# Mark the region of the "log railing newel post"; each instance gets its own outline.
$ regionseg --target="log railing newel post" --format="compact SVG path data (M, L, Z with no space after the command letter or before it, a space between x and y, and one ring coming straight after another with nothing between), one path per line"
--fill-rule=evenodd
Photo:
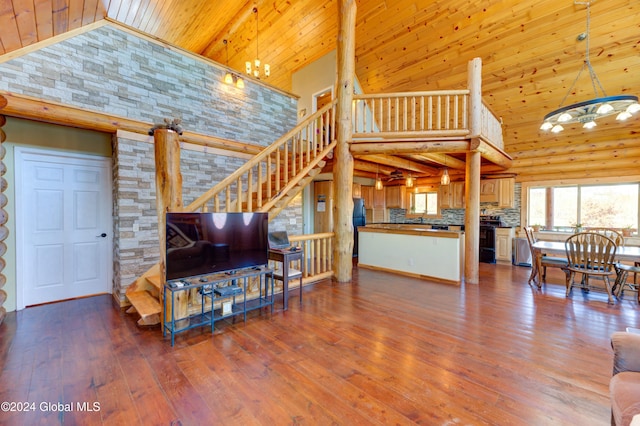
M166 212L179 212L183 210L182 189L182 177L180 169L180 152L179 137L177 132L168 128L153 128L156 175L156 206L158 221L158 232L160 248L160 273L161 283L166 282L166 267L165 263L166 247ZM188 315L188 299L184 292L176 292L174 303L175 319L183 318ZM168 310L170 303L162 308Z

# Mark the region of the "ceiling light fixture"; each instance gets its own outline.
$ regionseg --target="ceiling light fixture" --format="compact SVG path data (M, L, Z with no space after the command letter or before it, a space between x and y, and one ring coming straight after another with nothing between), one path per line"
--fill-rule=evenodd
M382 190L383 188L383 184L381 179L379 176L379 165L377 165L376 178L375 186L376 190Z
M596 119L616 114L617 121L623 121L629 118L636 112L640 111L640 106L637 96L627 95L607 96L591 64L589 57L590 5L596 0L584 1L574 0L574 5L586 5L587 15L586 32L578 36L579 41L586 40L585 60L582 67L561 103L559 108L546 115L540 129L554 133L558 133L564 130L562 124L583 123L583 128L590 129L596 127ZM572 91L578 79L585 68L587 67L596 98L576 103L563 107L564 102Z
M237 88L241 89L245 88L244 81L241 76L235 74L227 71L224 78L224 82L229 85L235 85ZM225 45L226 55L226 65L228 68L228 40L224 39L223 44Z
M406 177L405 186L408 188L410 188L414 186L414 180L411 174L412 173L409 173L407 179Z
M441 185L449 185L450 183L450 177L448 173L448 169L446 166L446 158L447 160L446 154L444 158L445 162L444 163L445 167L441 176L441 182L440 180Z
M261 62L259 58L258 33L258 22L259 24L258 15L258 8L254 6L253 11L256 16L256 57L253 62L251 61L246 61L246 73L260 79L260 70ZM264 71L264 75L267 79L270 75L270 65L265 63L263 66Z
M448 173L448 169L446 168L445 168L441 177L441 185L449 185L450 183L450 177Z

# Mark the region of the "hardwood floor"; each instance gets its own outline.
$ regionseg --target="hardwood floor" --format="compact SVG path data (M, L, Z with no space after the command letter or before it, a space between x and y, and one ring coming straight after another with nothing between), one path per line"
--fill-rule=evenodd
M0 412L1 425L64 424L155 424L162 425L243 424L324 424L531 425L606 425L610 419L608 384L613 366L609 335L628 326L639 327L638 306L631 294L615 305L608 305L606 293L573 291L571 298L564 298L563 274L549 271L548 284L540 291L527 285L529 268L481 264L481 284L458 287L355 268L353 284L320 283L305 289L302 307L293 294L288 311L253 312L246 322L222 323L213 336L205 329L178 334L173 348L158 328L138 328L135 318L114 308L108 295L47 305L8 314L0 330L0 400L32 404L30 412ZM80 411L79 402L96 411Z

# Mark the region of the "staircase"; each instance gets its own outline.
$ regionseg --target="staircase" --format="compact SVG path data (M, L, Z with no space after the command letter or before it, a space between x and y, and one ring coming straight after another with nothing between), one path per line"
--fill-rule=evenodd
M336 144L335 137L335 110L336 100L309 117L289 132L267 147L235 172L207 191L182 210L186 212L269 212L269 221L276 217L313 179L325 165L324 158L331 153ZM139 325L153 325L161 322L163 284L158 262L133 282L126 290L126 296L132 306L126 312L140 314Z

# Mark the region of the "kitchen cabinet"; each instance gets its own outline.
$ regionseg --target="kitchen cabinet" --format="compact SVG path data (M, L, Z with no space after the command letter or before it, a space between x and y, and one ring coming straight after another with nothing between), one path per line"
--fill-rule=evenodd
M389 186L385 187L385 204L386 208L397 208L406 209L406 188L403 184L399 186Z
M500 179L482 179L480 185L480 202L499 202Z
M440 184L438 197L440 206L441 209L450 208L451 208L451 203L452 199L451 194L451 188L452 190L451 184L448 185L441 185Z
M515 208L515 197L514 193L515 185L515 178L503 178L501 179L487 179L481 180L480 191L480 202L487 202L498 203L499 208Z
M359 183L353 183L352 188L352 197L355 198L362 198L362 190L361 192L362 185Z
M465 207L465 184L464 180L459 182L453 182L450 184L451 188L450 192L451 198L451 208L461 209Z
M515 178L504 178L499 180L499 192L498 207L503 208L515 208L515 197L514 193L515 183Z
M380 190L378 190L374 188L373 193L373 201L372 208L375 209L385 209L385 191L384 189Z
M496 249L495 256L497 262L506 263L512 263L512 242L515 233L513 228L496 228Z
M373 208L373 200L374 194L373 196L374 187L372 186L361 186L361 198L363 198L365 207L366 209L370 209Z
M457 182L452 182L448 185L440 185L439 193L440 207L442 208L461 209L465 207L464 199L465 195L464 190L464 181L459 181Z

